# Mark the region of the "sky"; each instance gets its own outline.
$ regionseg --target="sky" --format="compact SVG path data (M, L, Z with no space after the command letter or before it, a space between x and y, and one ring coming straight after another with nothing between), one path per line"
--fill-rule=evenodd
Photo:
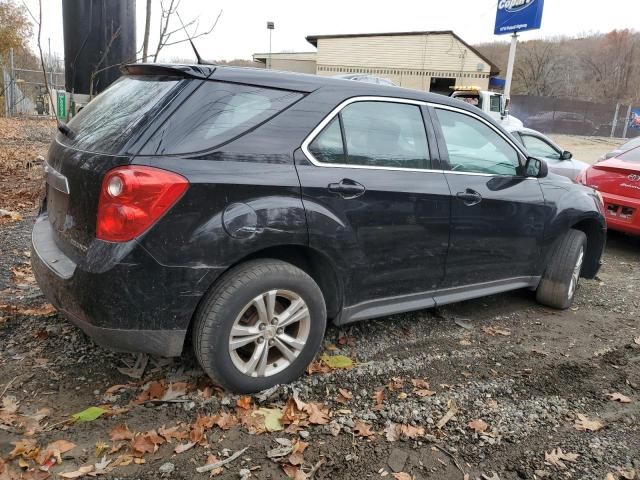
M213 22L221 9L222 14L213 34L196 39L195 43L202 57L208 60L250 59L253 53L268 52L269 38L266 21L275 22L272 40L272 52L315 51L314 47L304 39L309 35L429 30L452 30L470 44L498 40L508 41L508 35L496 36L493 32L497 0L394 0L390 1L334 0L311 1L307 0L181 0L179 12L184 22L199 16L202 31ZM562 35L577 36L594 32L606 32L613 29L640 28L640 0L608 0L604 2L592 0L545 0L541 30L521 33L521 40ZM43 0L43 23L42 42L45 48L50 37L52 52L62 57L64 49L62 31L62 0ZM194 58L190 46L186 43L165 48L160 56L161 60ZM160 7L160 0L152 0L152 15L151 46L157 41ZM137 0L137 43L141 45L144 27L145 0ZM38 0L13 0L17 3L24 2L37 17ZM174 28L180 26L176 17Z

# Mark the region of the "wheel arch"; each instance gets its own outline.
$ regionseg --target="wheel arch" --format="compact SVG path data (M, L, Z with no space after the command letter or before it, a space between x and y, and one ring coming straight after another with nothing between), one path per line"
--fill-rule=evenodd
M581 231L587 236L587 247L581 276L588 278L594 278L600 267L601 261L601 257L606 241L606 229L598 219L589 217L591 218L584 218L574 223L570 228Z

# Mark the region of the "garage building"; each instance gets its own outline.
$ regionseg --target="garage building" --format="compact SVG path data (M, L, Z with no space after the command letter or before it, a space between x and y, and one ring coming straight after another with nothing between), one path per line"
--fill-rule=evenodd
M317 48L317 52L272 53L270 63L272 69L315 74L328 76L350 74L367 74L386 78L403 87L448 94L455 85L474 85L486 90L489 85L489 77L499 74L499 69L478 51L464 41L452 31L423 31L419 32L403 32L332 35L315 35L306 37L307 41ZM269 66L269 54L254 54L254 60Z

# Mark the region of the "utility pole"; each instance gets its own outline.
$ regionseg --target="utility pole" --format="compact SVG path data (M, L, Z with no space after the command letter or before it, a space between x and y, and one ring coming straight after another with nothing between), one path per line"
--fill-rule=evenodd
M511 39L511 43L509 51L508 63L505 82L504 93L505 98L510 98L510 93L514 66L517 44L517 40L518 36L517 33L513 33Z
M271 70L271 65L272 61L271 57L272 47L272 32L274 29L274 22L272 21L268 21L267 24L267 28L269 31L269 49L268 62L267 68Z
M15 103L15 80L14 57L14 53L13 48L10 48L10 83L8 91L9 107L9 116L13 116Z

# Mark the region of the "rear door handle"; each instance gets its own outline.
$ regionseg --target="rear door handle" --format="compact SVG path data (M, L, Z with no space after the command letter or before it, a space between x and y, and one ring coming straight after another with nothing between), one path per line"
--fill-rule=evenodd
M366 189L365 186L353 180L349 179L343 179L338 183L330 183L327 188L330 192L339 194L342 198L349 199L358 197L365 193Z
M482 201L482 196L476 191L472 189L468 188L463 192L458 192L456 195L457 198L463 201L466 206L472 206L477 204Z

